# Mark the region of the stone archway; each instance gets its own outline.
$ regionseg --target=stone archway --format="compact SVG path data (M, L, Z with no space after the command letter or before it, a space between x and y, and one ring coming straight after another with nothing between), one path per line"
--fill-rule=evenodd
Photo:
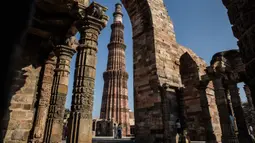
M174 53L177 48L173 26L163 2L163 0L121 0L126 9L132 23L133 37L134 82L134 87L135 91L134 96L134 101L136 129L136 142L147 142L149 143L161 140L164 138L157 138L156 135L163 134L163 130L160 106L160 98L158 90L158 86L168 82L175 81L174 85L179 85L178 73L175 74L173 67L174 62L171 57L173 57ZM166 73L171 73L172 77L167 77Z

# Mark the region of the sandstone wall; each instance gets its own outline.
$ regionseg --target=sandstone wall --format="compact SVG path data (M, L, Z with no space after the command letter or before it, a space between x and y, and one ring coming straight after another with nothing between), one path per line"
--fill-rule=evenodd
M39 76L39 74L41 67L36 65L35 58L36 60L36 54L31 55L31 52L33 53L33 50L28 52L29 51L23 50L25 51L19 51L16 61L15 67L13 80L9 97L10 104L9 109L2 122L5 127L3 132L4 138L5 143L13 142L18 143L27 143L29 135L33 125L34 113L35 113L34 106L36 100L37 88L37 83Z

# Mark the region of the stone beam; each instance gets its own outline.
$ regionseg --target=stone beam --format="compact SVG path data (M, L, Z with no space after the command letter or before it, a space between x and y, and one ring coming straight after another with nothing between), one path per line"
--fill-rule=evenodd
M51 33L37 28L29 27L28 29L28 33L31 34L41 37L45 39L47 39L53 34Z

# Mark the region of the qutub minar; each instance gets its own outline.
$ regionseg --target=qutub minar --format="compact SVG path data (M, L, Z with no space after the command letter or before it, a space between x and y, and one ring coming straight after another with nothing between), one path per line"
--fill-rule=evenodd
M104 87L103 92L101 109L100 118L103 119L113 120L113 122L117 123L121 123L122 127L122 132L123 136L129 135L130 133L129 117L128 98L128 90L127 88L128 74L126 70L125 52L126 46L124 43L124 26L122 22L123 19L122 6L119 2L115 6L115 11L113 14L114 18L114 22L111 26L112 30L110 41L108 45L108 51L109 49L107 68L103 74L104 82Z

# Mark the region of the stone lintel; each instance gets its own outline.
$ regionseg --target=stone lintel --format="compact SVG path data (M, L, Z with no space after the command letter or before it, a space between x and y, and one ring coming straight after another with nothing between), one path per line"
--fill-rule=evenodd
M53 34L47 31L42 30L37 28L31 27L28 28L28 33L31 34L41 37L45 39L47 39Z

